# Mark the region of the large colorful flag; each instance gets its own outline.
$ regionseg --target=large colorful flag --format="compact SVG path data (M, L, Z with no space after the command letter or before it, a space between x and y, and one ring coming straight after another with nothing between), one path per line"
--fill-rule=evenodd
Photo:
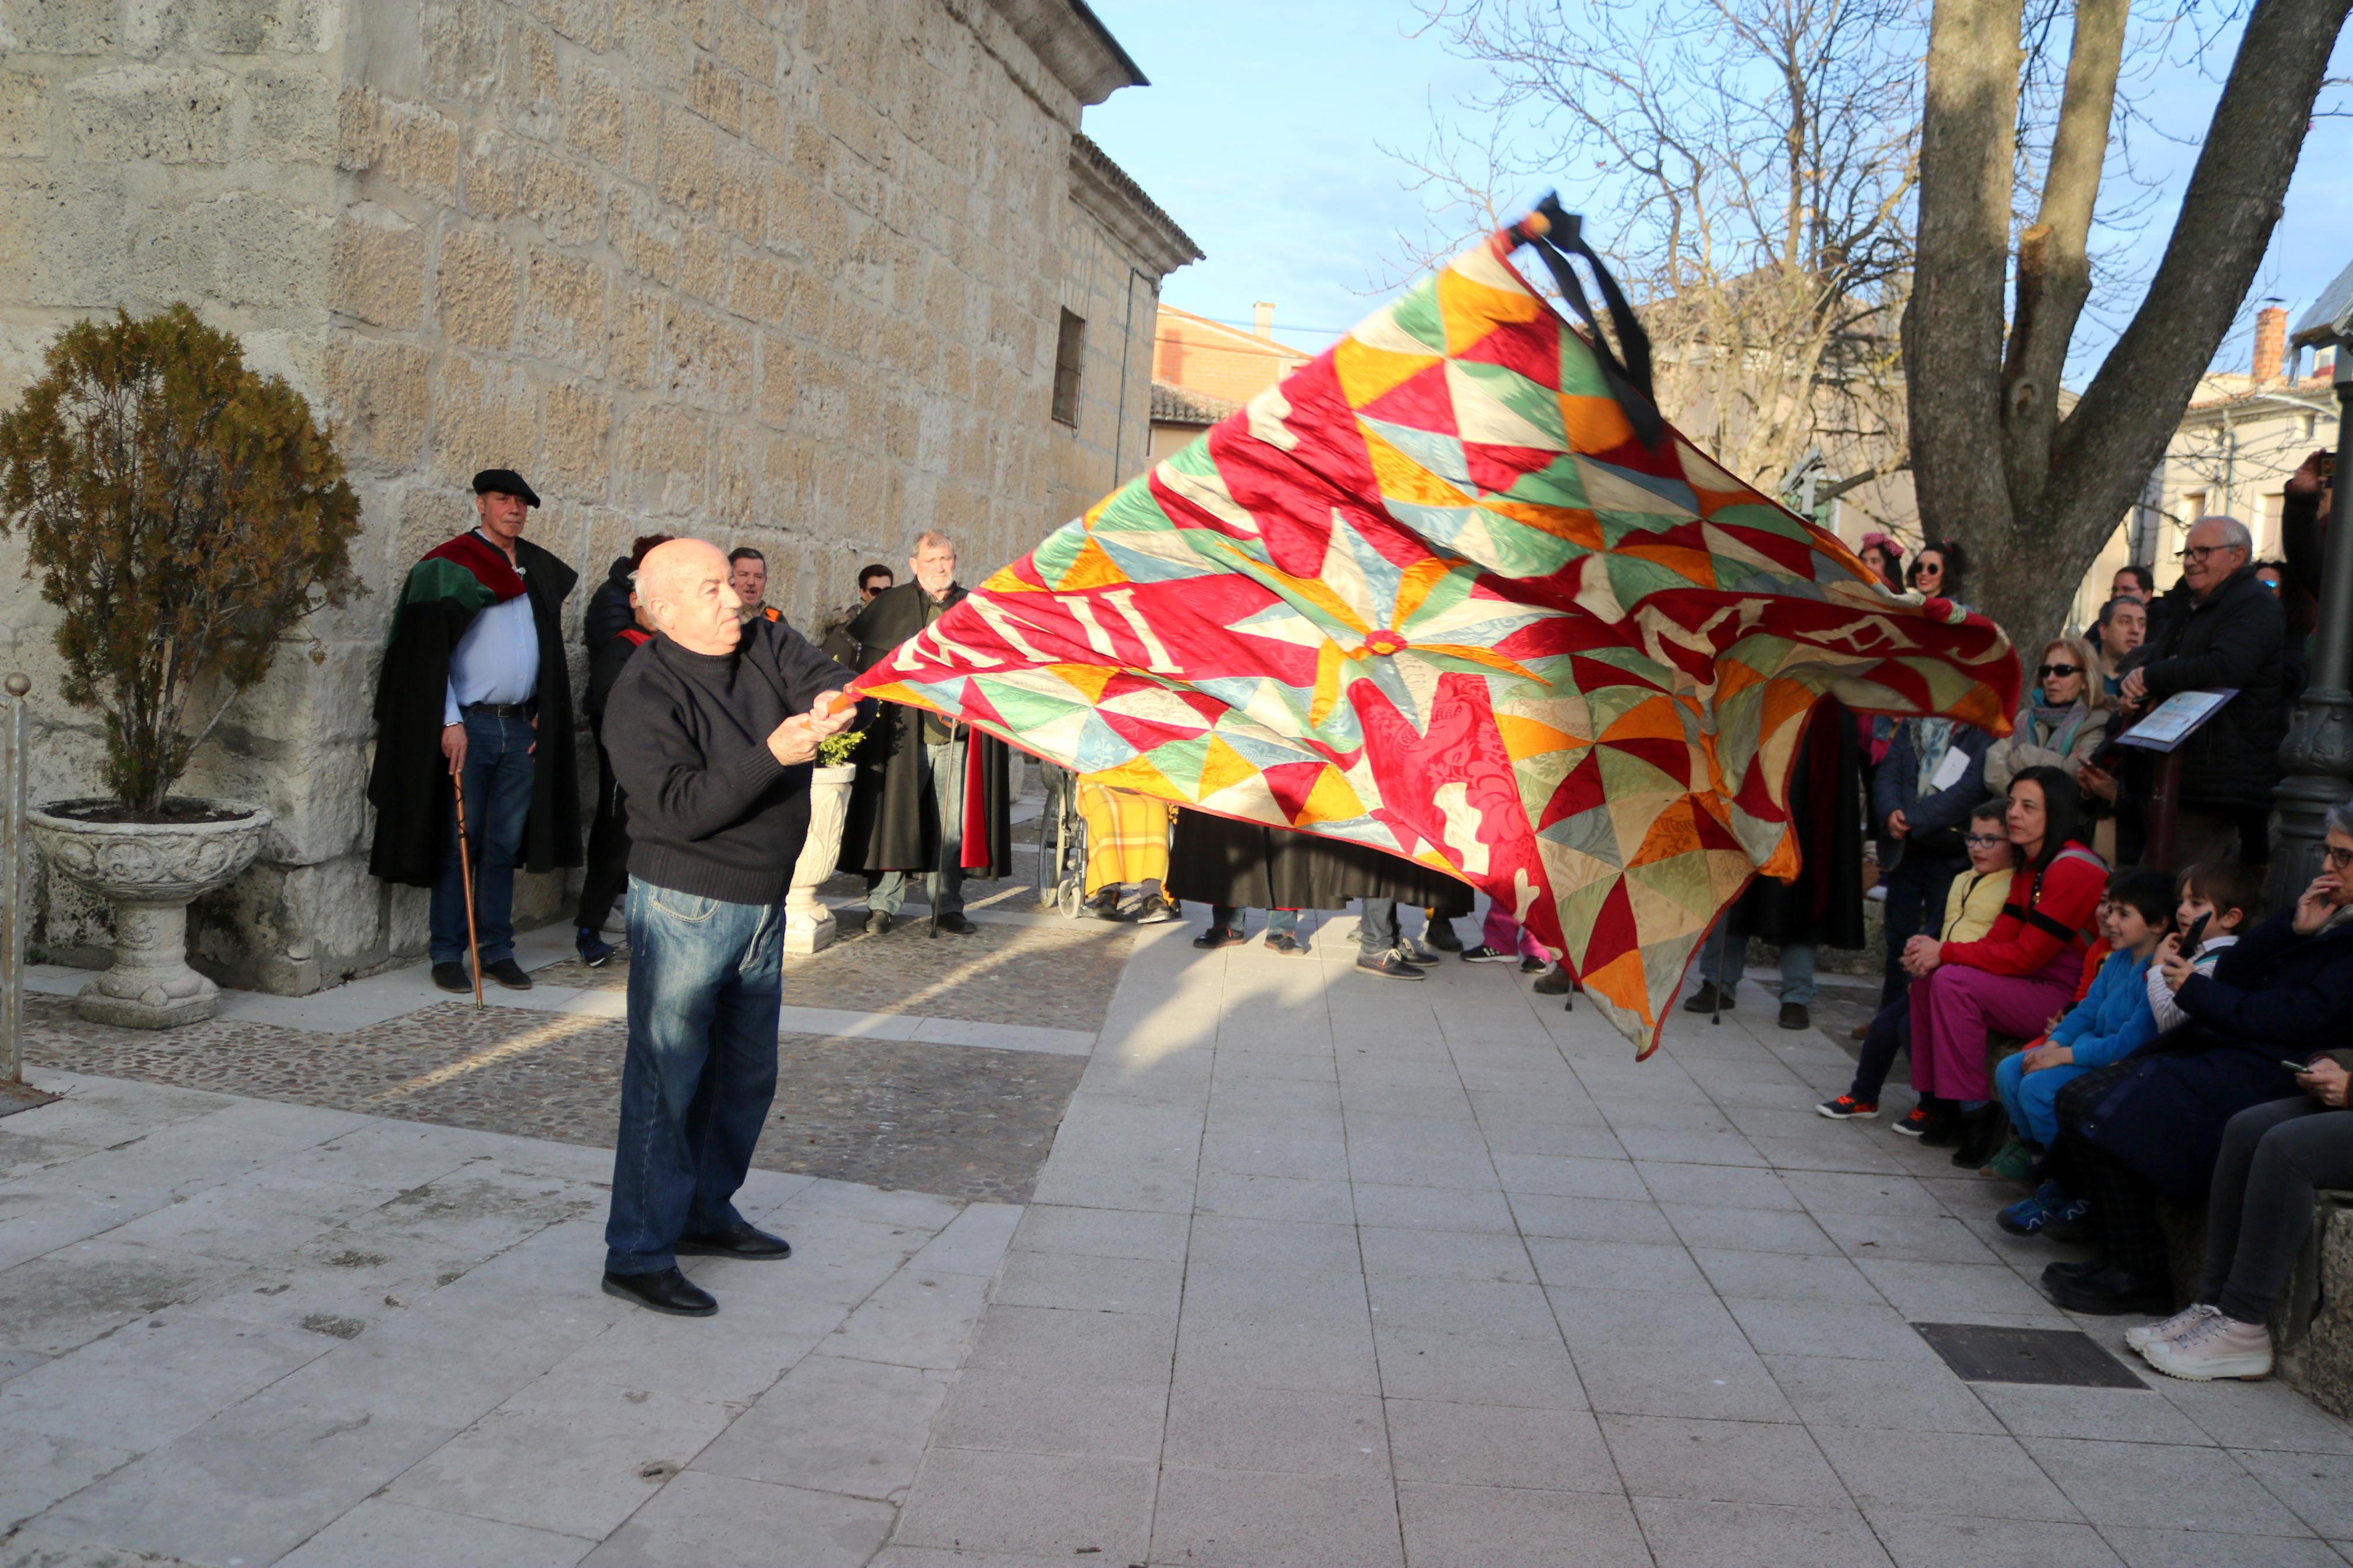
M1943 601L1889 595L1841 542L1728 474L1662 422L1600 336L1571 328L1507 259L1546 226L1536 218L1489 237L1191 445L1102 500L859 679L861 693L949 713L1092 780L1229 816L1356 841L1453 872L1515 912L1579 974L1591 999L1648 1054L1696 944L1752 878L1798 870L1786 793L1808 710L1826 693L1866 712L1949 716L2005 732L2019 694L2019 665L1999 628Z

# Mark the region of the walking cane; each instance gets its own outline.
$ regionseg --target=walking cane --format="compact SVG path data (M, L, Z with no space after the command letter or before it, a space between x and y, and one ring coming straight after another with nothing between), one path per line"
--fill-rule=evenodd
M474 891L468 845L461 773L451 773L456 805L456 827L466 902L470 969L472 975L474 1005L479 1011L483 1005Z

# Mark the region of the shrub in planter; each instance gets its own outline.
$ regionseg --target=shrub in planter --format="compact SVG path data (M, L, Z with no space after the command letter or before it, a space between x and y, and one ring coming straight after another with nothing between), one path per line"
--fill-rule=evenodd
M174 1023L211 1014L213 989L185 964L185 903L249 864L269 819L259 806L172 798L169 792L235 699L268 673L280 641L305 616L361 592L348 556L360 515L330 433L314 425L307 402L282 380L249 370L236 337L206 327L185 304L149 317L80 321L50 344L43 374L0 420L0 534L24 533L44 599L61 612L55 639L64 663L63 697L103 718L107 799L57 803L31 815L37 838L54 867L112 897L117 906L118 963L83 992L83 1012L121 1023Z

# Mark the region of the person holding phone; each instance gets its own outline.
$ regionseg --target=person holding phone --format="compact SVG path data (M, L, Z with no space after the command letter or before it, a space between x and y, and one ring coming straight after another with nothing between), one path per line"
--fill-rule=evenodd
M2189 1021L2125 1063L2065 1086L2057 1101L2063 1180L2088 1203L2085 1218L2097 1256L2084 1263L2052 1263L2042 1279L2053 1301L2068 1310L2102 1313L2168 1311L2172 1306L2166 1238L2158 1218L2158 1197L2189 1207L2210 1195L2224 1151L2226 1129L2240 1112L2278 1102L2311 1086L2334 1093L2335 1071L2315 1068L2316 1043L2345 1038L2353 1013L2353 802L2329 812L2323 868L2292 908L2278 910L2223 953L2212 974L2187 973L2176 996ZM2211 1209L2210 1226L2228 1207Z
M2212 973L2221 956L2262 914L2263 879L2260 870L2232 860L2191 865L2177 880L2176 933L2162 943L2146 978L2149 1001L2160 1034L2189 1021L2177 998L2182 984L2191 973Z

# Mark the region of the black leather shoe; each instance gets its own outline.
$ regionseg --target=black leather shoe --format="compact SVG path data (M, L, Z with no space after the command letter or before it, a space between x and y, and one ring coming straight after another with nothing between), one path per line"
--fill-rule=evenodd
M975 934L978 927L959 911L948 911L934 915L933 920L934 929L958 935Z
M1581 989L1580 982L1562 964L1555 964L1532 984L1532 992L1541 995L1570 995Z
M2047 1268L2042 1282L2052 1301L2063 1309L2093 1315L2113 1316L2130 1313L2165 1315L2175 1310L2170 1284L2163 1279L2140 1279L2105 1264L2081 1275L2054 1274Z
M1948 1102L1940 1100L1930 1107L1928 1128L1919 1138L1923 1145L1933 1147L1952 1147L1959 1142L1964 1134L1964 1116L1958 1110Z
M1450 920L1440 918L1429 920L1421 939L1423 946L1439 952L1459 952L1463 951L1463 943Z
M2089 1259L2055 1261L2046 1266L2042 1277L2046 1282L2058 1279L2079 1279L2096 1272L2105 1267L2103 1259Z
M533 988L533 981L511 957L493 962L484 967L483 973L506 989L526 991Z
M1704 982L1700 988L1683 1003L1683 1011L1697 1014L1709 1014L1735 1010L1736 1005L1733 990L1728 989L1720 991L1713 982Z
M691 1255L718 1256L754 1260L782 1260L793 1255L789 1242L744 1223L725 1231L683 1236L674 1245L673 1251Z
M893 918L890 913L879 910L870 911L864 929L869 936L879 936L886 934L892 929Z
M2009 1131L2007 1115L1999 1102L1992 1102L1978 1110L1962 1113L1960 1136L1951 1158L1952 1165L1976 1172L1984 1166Z
M1779 1006L1778 1027L1787 1030L1803 1030L1810 1027L1810 1009L1804 1005L1786 1002Z
M447 992L469 994L473 987L467 967L458 961L434 963L431 969L431 978L436 986Z
M706 1318L718 1312L716 1299L690 1281L675 1266L667 1269L649 1274L603 1274L603 1292L664 1314Z
M1246 940L1244 933L1239 929L1212 925L1201 935L1192 940L1191 945L1197 949L1212 950L1240 943Z
M1277 932L1266 937L1264 944L1269 951L1287 954L1295 954L1304 950L1293 933Z

